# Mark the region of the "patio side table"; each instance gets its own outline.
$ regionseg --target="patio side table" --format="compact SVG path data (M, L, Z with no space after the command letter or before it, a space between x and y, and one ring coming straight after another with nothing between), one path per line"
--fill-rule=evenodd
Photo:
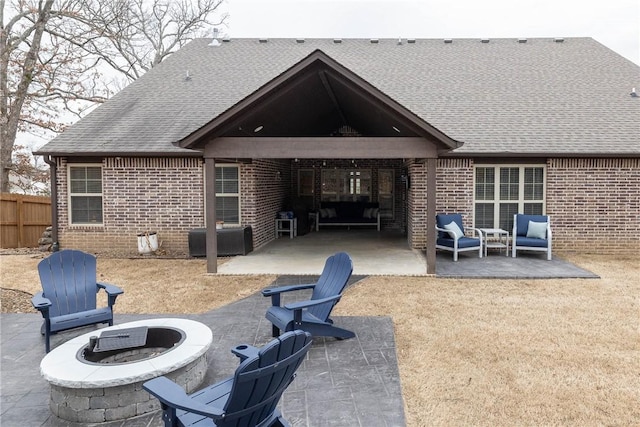
M297 218L276 218L275 221L275 237L279 238L281 234L289 234L290 240L297 236Z
M488 248L496 248L500 250L505 249L505 255L509 257L509 232L505 230L496 228L480 228L479 230L481 231L484 249L484 256L486 257L488 253Z

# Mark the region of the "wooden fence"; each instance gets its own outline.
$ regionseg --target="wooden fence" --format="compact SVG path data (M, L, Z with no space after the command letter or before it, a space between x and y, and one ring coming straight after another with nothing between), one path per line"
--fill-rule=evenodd
M38 241L47 227L51 225L51 199L47 197L2 193L0 196L0 248L38 247Z

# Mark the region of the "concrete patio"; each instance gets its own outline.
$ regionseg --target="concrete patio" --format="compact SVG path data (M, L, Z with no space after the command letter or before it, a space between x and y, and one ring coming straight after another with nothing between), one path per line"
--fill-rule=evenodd
M392 319L387 317L336 317L335 323L356 333L356 338L342 341L331 339L317 338L295 381L286 392L281 403L282 411L294 426L370 426L393 427L406 425ZM425 276L426 267L424 253L409 248L401 233L380 233L353 229L350 233L323 231L291 239L281 238L250 254L233 258L221 266L219 274L278 274L277 284L309 283L316 280L327 256L338 250L348 251L355 263L351 284L369 275ZM44 355L44 341L38 330L42 320L39 314L1 314L0 342L1 356L1 425L9 427L77 427L84 425L58 419L49 411L49 384L40 376L39 365ZM213 330L214 344L208 353L210 364L203 384L211 384L232 374L239 361L229 350L241 343L261 346L270 340L271 325L263 318L270 301L259 293L204 314L179 316L204 323ZM515 259L498 252L491 252L488 257L478 258L476 254L462 253L458 262L453 262L451 254L444 252L437 255L436 276L444 278L511 278L515 279L548 278L598 278L594 274L556 257L548 261L540 254L521 253ZM124 421L117 421L97 424L104 427L153 427L162 425L161 414L157 412ZM52 348L64 341L92 330L87 327L53 336ZM116 309L116 324L154 317L169 317L165 315L133 315L119 314ZM284 301L308 298L304 290Z
M378 232L374 230L358 229L346 231L342 229L324 229L318 232L313 232L293 238L281 237L246 255L234 257L218 268L218 274L261 274L294 275L318 274L327 257L338 251L345 251L350 254L354 265L354 275L426 276L426 257L424 251L409 248L405 235L396 231L386 231ZM555 256L551 261L547 261L544 254L539 252L519 252L516 259L502 251L490 251L487 257L479 258L477 252L461 252L459 262L454 262L450 252L438 252L436 258L436 277L505 278L588 278L597 276Z
M282 413L294 426L405 426L404 409L397 362L392 320L387 317L334 317L336 324L355 332L356 338L340 341L330 338L316 338L312 347L295 380L285 393L281 402ZM1 383L1 426L6 427L75 427L85 425L59 419L51 414L49 407L49 384L40 376L39 365L44 355L44 342L39 332L41 317L37 314L2 314L1 346L2 352ZM199 315L179 316L202 322L213 330L214 341L208 355L210 363L203 385L210 384L232 375L239 361L229 350L240 343L261 346L270 340L271 325L263 318L271 300L256 294L227 306ZM96 424L105 427L153 427L163 425L160 412L126 420ZM61 333L52 339L52 348L64 341L92 330L90 327ZM164 315L151 316L116 314L117 324L153 317L173 317ZM288 276L279 278L278 284L291 284L315 278ZM303 291L297 297L307 298ZM359 280L359 276L352 278L352 282Z

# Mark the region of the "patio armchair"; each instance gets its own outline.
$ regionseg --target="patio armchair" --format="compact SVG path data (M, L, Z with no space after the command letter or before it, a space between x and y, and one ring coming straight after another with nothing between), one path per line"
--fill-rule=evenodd
M536 215L514 214L513 228L512 257L516 257L517 250L538 251L546 252L548 261L552 259L552 234L550 224L550 217L546 215Z
M299 329L311 333L314 337L319 336L333 337L337 339L346 339L355 337L354 332L343 329L334 325L330 315L333 308L342 297L342 293L350 278L353 270L353 265L350 256L344 252L339 252L327 258L322 274L316 283L295 285L270 288L262 290L263 297L271 297L272 306L268 309L265 316L272 324L272 335L275 337L279 335L281 330L288 331ZM300 301L281 305L281 293L312 289L311 299L304 301Z
M436 214L436 229L437 233L436 240L436 249L439 249L453 252L453 261L457 261L459 252L472 251L477 251L481 259L483 254L482 247L482 235L479 229L475 228L464 228L461 214ZM471 232L479 237L470 237L466 236L467 232Z
M58 332L74 328L107 322L109 326L113 325L113 306L118 295L122 294L123 290L116 286L97 281L96 264L96 256L77 250L63 250L52 254L38 263L38 270L43 291L34 295L31 300L33 307L41 313L44 319L41 332L45 337L45 352L50 352L50 336ZM102 289L106 291L108 299L106 307L97 308L97 293Z
M179 385L164 375L143 383L142 388L160 401L165 427L207 426L212 427L253 427L290 426L277 407L283 393L293 380L312 343L312 335L295 329L274 339L259 349L249 345L240 345L231 350L241 361L233 376L188 395Z

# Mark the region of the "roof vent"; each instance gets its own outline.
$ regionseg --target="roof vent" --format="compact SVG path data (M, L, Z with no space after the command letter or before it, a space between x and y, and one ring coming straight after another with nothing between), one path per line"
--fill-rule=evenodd
M527 43L527 39L525 38L520 38L516 41L518 41L518 43Z
M630 96L635 98L639 96L637 92L636 93L636 89L637 88L633 87L631 92L630 95Z
M209 46L213 46L215 47L220 45L218 38L219 31L218 28L214 28L213 31L213 39L210 43Z
M268 41L268 39L264 38L260 38L259 41L259 43L267 43Z
M371 39L370 42L374 44L380 43L379 42L379 40L377 39Z
M296 39L296 43L300 44L305 42L305 39L301 38L297 38L299 39Z
M444 43L449 44L450 44L454 41L451 39L444 39Z
M416 39L407 39L407 43L412 44L414 44L416 41Z
M556 38L553 40L557 43L562 43L564 42L564 38Z
M481 43L489 43L490 41L491 40L487 38L483 38L482 40L481 38Z
M338 44L342 43L342 39L338 38L334 39L333 38L333 42L336 44Z
M399 45L402 45L403 43L402 39L400 36L397 41L398 46Z

